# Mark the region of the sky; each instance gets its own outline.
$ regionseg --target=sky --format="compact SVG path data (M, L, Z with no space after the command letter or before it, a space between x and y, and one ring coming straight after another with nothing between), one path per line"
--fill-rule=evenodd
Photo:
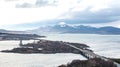
M76 24L84 25L88 25L97 27L106 26L110 26L119 27L120 29L120 1L118 0L0 0L0 29L15 30L28 30L37 28L41 26L49 25L58 24L62 22L67 23L65 24L78 25Z

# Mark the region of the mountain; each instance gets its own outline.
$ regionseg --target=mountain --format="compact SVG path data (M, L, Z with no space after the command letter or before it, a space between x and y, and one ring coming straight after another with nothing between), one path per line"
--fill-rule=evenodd
M66 24L64 25L56 25L52 26L40 27L37 29L26 31L32 33L43 34L56 33L74 33L87 34L120 34L120 28L113 27L109 26L97 28L95 27L80 25L78 26L70 26Z
M41 34L46 34L61 33L71 33L86 34L116 34L120 35L120 28L113 27L111 26L107 26L98 28L89 26L80 25L76 26L72 26L65 24L60 24L51 26L40 27L36 29L24 31L12 31L8 30L0 29L0 32L5 33L16 33L20 34L20 33L24 34L26 33Z
M104 34L120 34L120 28L112 27L113 26L108 26L106 27L102 27L98 29L97 33Z

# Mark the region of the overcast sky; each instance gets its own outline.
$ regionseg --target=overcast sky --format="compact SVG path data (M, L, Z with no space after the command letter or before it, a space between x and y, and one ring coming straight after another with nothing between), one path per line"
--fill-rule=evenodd
M64 22L68 24L81 24L95 26L97 27L102 26L111 26L120 27L120 1L118 0L0 0L0 29L18 30L23 30L36 28L42 25L54 24L57 23Z

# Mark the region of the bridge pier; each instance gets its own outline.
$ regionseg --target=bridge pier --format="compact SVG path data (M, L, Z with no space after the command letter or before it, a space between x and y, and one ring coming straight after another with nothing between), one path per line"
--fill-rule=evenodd
M20 39L20 41L19 46L22 47L23 46L22 39Z
M35 44L36 43L35 38L33 42Z
M87 54L89 60L91 57L91 55L89 54Z

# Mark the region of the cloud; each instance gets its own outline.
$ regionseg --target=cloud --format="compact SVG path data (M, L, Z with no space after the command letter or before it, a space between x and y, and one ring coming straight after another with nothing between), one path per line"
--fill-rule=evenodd
M33 7L33 5L29 3L25 3L21 4L16 4L16 7L19 8L29 8Z
M19 8L34 8L39 7L52 6L56 6L58 1L56 0L33 0L35 1L31 3L28 1L21 3L16 4L16 7Z
M16 24L25 23L29 23L33 22L31 23L44 20L54 19L58 16L60 12L53 9L55 8L51 7L48 7L50 8L40 8L42 9L32 8L33 9L29 8L25 8L27 9L22 8L18 9L14 8L7 9L9 8L5 9L2 9L0 12L0 16L1 20L0 21L1 23L0 24ZM51 9L53 10L48 10Z
M110 23L108 22L116 21L120 20L120 12L119 14L120 10L120 9L116 8L111 8L105 9L95 12L91 12L90 9L92 8L89 8L83 11L78 12L78 11L69 12L62 16L61 15L61 19L69 20L67 21L69 22L70 21L74 23L76 22L77 23Z
M84 24L82 23L88 23L86 24L93 23L107 23L120 20L120 15L119 11L120 13L120 8L119 6L116 6L115 3L117 2L117 4L118 5L120 4L120 3L118 3L119 2L115 1L114 2L111 0L108 1L108 0L107 1L99 0L100 1L96 0L90 0L92 1L86 0L84 0L74 6L74 8L70 9L69 12L67 12L60 16L60 19L64 19L66 22L73 23L73 24L76 23L80 24L80 23Z
M57 4L57 0L37 0L35 4L37 6L41 6L39 7L44 6L56 6Z
M95 24L82 24L85 25L91 26L95 27L99 27L110 26L111 26L120 28L120 20L116 21L107 23L103 23Z
M120 21L120 2L117 0L0 0L0 18L1 18L0 22L2 22L1 25L10 24L8 25L17 24L24 24L28 23L37 24L48 23L48 24L52 22L65 22L71 24L95 24L108 23ZM47 22L42 22L42 21L46 21ZM120 23L119 24L120 26Z
M26 3L26 5L24 2L23 7L31 7L31 8L34 7L47 7L52 6L50 7L55 7L55 10L58 10L62 12L59 15L61 16L57 17L59 21L60 19L66 21L64 22L75 23L106 23L119 20L119 11L120 11L118 6L117 7L116 4L117 2L117 5L119 5L119 3L117 1L113 0L90 0L92 1L86 0L74 0L76 1L70 0L65 0L67 1L63 0L36 0L36 3L32 6L32 7L31 6L29 2L29 4ZM60 9L57 9L58 8Z

